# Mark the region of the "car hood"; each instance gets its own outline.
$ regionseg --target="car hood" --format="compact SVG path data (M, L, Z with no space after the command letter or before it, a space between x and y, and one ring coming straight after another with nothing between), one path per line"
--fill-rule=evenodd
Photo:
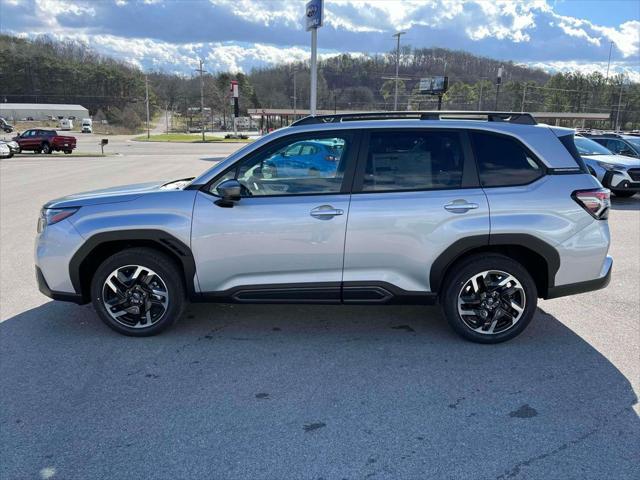
M45 204L43 208L54 208L77 207L129 201L133 200L143 195L155 192L182 189L192 179L182 179L170 181L159 181L127 185L108 188L73 194L50 201Z
M582 155L583 158L598 162L621 165L628 168L640 167L640 159L621 155L615 155Z

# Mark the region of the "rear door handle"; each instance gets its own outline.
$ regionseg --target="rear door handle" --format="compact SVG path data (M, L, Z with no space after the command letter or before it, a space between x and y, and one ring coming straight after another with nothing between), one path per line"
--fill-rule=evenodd
M465 200L456 200L452 202L445 205L444 208L448 211L455 213L464 213L470 210L473 210L479 208L479 205L475 203L470 203Z
M343 215L344 211L341 209L337 209L330 205L323 205L315 208L311 210L310 215L315 218L323 220L327 220L332 218L336 216Z

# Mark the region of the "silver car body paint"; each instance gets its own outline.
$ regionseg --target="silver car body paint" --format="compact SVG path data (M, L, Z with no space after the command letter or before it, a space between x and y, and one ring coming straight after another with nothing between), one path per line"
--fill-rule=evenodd
M184 188L168 189L158 182L73 195L47 203L48 208L82 207L67 219L45 228L36 238L36 262L51 290L74 293L69 272L69 263L75 252L94 235L106 232L149 229L164 231L191 247L196 266L194 282L196 291L209 292L222 291L244 285L353 281L386 282L408 291L429 292L429 269L437 256L457 240L470 236L505 233L521 233L534 236L546 242L558 251L562 260L555 279L556 286L602 278L608 271L609 230L607 222L596 220L571 198L572 191L600 187L598 181L589 174L547 175L527 186L407 192L366 193L242 198L233 208L222 208L215 204L216 197L199 189L237 161L272 141L292 134L360 129L458 129L488 131L513 136L525 144L547 167L557 169L577 168L576 162L557 137L573 132L544 125L515 125L507 123L454 120L428 121L359 121L283 128L248 145L195 179ZM323 221L310 216L311 209L329 206L344 213ZM443 207L449 203L463 201L478 206L463 212L451 212Z

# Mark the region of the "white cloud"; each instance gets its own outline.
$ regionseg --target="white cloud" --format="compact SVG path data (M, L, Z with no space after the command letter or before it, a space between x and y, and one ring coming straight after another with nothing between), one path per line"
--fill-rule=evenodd
M599 72L605 75L607 67L607 62L589 62L567 61L554 61L550 62L530 62L523 65L534 68L539 68L550 73L556 73L561 72L565 73L574 72L579 72L585 74ZM620 74L626 75L629 80L633 82L640 82L640 71L635 70L632 66L627 63L617 62L612 62L609 71L609 76Z
M613 41L615 45L626 59L631 56L637 56L640 52L640 21L634 20L632 21L628 21L620 25L618 29L607 27L593 25L592 28L597 31L602 33L608 40Z

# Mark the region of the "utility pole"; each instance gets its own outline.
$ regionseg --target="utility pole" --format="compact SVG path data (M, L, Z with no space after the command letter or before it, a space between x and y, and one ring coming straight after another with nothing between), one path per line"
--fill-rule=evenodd
M165 116L166 130L166 134L170 133L169 132L169 128L168 113L169 105L168 102L165 111Z
M527 84L525 81L523 88L523 92L521 108L521 112L524 112L525 106L525 102L527 86Z
M480 83L480 90L479 95L478 106L477 110L481 112L482 104L483 86L483 82L481 78Z
M293 102L294 120L296 119L297 109L297 91L296 78L297 68L295 64L293 67Z
M150 139L150 118L149 99L148 80L148 76L145 75L145 93L146 115L147 137L147 139Z
M619 129L619 120L621 104L624 82L625 78L623 77L622 77L619 95L619 99L618 101L616 117L615 124L615 131L617 132Z
M399 75L399 71L400 39L401 35L405 34L407 32L398 32L391 36L396 37L397 41L396 48L396 59L395 78L395 82L394 105L394 111L398 111L398 89Z
M614 42L612 40L610 43L610 48L609 52L607 68L606 72L605 83L608 79L610 67L611 58L612 50Z
M205 124L204 101L204 79L203 75L206 71L203 68L203 62L201 58L199 61L199 69L195 69L200 75L200 84L201 96L200 94L201 100L201 121L202 141L205 142Z

